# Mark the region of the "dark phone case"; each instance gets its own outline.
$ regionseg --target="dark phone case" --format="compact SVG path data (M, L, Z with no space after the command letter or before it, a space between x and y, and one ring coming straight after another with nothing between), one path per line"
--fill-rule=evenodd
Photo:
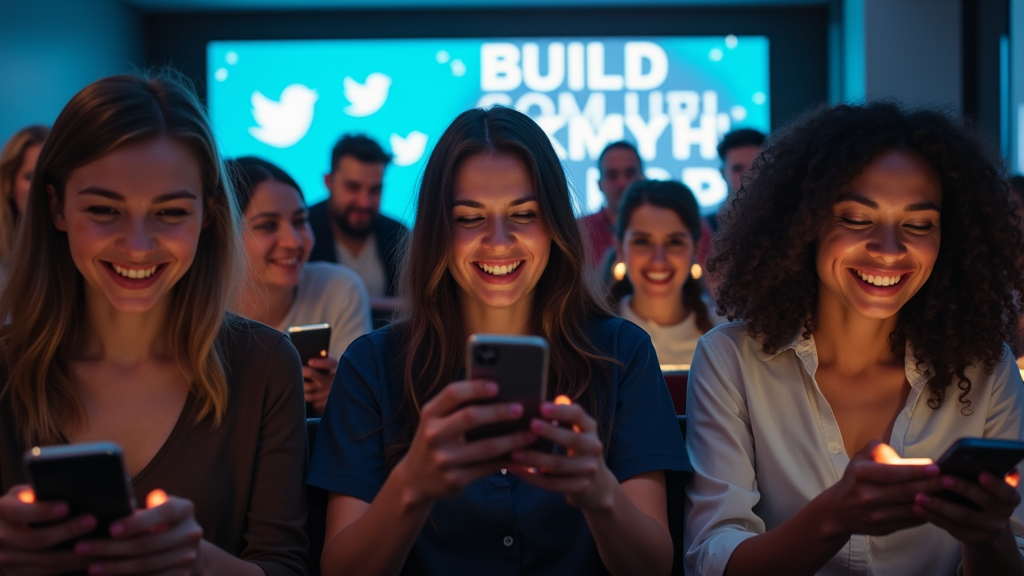
M518 420L485 425L469 431L465 435L469 441L511 433L527 429L532 418L539 417L539 407L546 395L548 348L546 341L539 337L475 335L470 337L467 348L467 378L492 380L499 385L498 396L487 402L520 402L524 408L523 414Z
M988 472L997 477L1002 477L1015 467L1024 457L1024 442L1009 440L978 438L961 438L950 447L937 462L942 474L957 476L971 482L977 483L980 472ZM943 491L936 495L946 500L973 508L979 509L974 502L956 493Z
M94 515L97 521L97 528L85 537L108 537L108 528L111 523L132 513L134 506L129 479L125 471L121 450L117 445L109 443L89 443L56 447L34 448L26 452L24 461L37 501L62 501L68 504L70 511L68 518L87 513Z
M303 326L289 328L287 334L298 352L303 366L307 365L310 359L325 357L329 354L331 330L329 325L325 324L317 327Z

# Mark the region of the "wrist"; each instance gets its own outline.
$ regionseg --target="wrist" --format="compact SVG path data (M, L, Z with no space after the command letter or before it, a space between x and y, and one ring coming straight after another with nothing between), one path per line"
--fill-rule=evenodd
M621 491L621 486L611 471L603 465L595 478L592 494L586 498L586 512L599 515L609 515L613 512L616 503L617 497Z
M406 459L403 457L396 465L389 477L389 482L392 482L397 491L399 496L398 500L405 511L411 511L425 507L430 508L435 500L421 491L419 483L415 482L409 474L406 464Z
M807 504L801 512L817 534L824 540L848 540L852 534L840 520L840 515L829 508L828 503L829 490L826 490Z

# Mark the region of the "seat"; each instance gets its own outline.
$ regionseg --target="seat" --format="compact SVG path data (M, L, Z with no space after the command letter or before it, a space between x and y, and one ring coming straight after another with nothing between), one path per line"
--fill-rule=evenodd
M686 402L686 389L688 377L688 369L668 369L664 366L662 370L667 387L672 398L676 413L680 415L685 414Z
M685 489L692 476L690 472L666 471L666 492L668 519L668 523L674 549L672 575L684 575L684 558L685 554L683 536L685 521ZM686 436L686 417L683 413L677 416L677 421L684 440Z
M326 527L327 501L327 491L321 488L311 486L307 486L307 499L308 513L306 531L310 544L310 556L312 560L311 576L320 576L320 560L323 550ZM320 422L320 418L306 418L306 429L309 453L312 453Z

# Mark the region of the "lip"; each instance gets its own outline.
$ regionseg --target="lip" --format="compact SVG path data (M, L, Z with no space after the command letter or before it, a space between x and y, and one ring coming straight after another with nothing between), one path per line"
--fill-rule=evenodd
M500 285L509 284L513 282L520 276L523 269L528 265L528 261L524 259L507 259L505 260L481 260L472 262L471 266L480 278L487 283L495 285ZM503 276L496 276L489 274L480 268L479 264L485 264L489 266L505 266L519 262L522 263L512 272Z
M271 265L282 269L291 271L301 269L304 264L303 257L300 253L290 257L282 257L266 258L267 265ZM295 264L286 264L280 261L289 259L295 259Z
M668 285L673 279L675 275L675 270L642 270L641 275L645 282L652 285L659 286ZM648 272L659 273L666 273L669 275L663 280L657 280L650 277Z
M155 284L162 276L167 267L167 263L156 264L156 269L153 274L146 278L136 279L124 277L116 272L113 267L114 263L103 260L104 267L109 275L118 286L129 289L135 290L139 290L147 288ZM153 263L146 266L117 264L123 268L129 268L138 269L153 266Z
M899 293L907 283L912 273L911 271L899 270L886 270L871 268L848 268L848 272L858 286L868 294L880 296L890 296ZM876 286L866 282L860 278L858 272L875 276L902 276L901 280L896 284L888 286Z

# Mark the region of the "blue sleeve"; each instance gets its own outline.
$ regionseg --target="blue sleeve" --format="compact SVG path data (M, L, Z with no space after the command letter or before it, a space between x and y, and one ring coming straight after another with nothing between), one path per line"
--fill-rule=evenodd
M386 479L384 456L384 434L382 402L383 371L373 342L367 335L354 340L341 358L328 402L320 424L307 477L307 483L334 493L345 494L370 503Z
M658 470L671 470L692 472L682 435L678 425L672 400L665 383L650 337L640 328L622 320L617 327L618 333L614 343L615 358L624 364L614 369L612 386L618 389L612 393L614 415L608 460L608 466L620 482L646 472Z

